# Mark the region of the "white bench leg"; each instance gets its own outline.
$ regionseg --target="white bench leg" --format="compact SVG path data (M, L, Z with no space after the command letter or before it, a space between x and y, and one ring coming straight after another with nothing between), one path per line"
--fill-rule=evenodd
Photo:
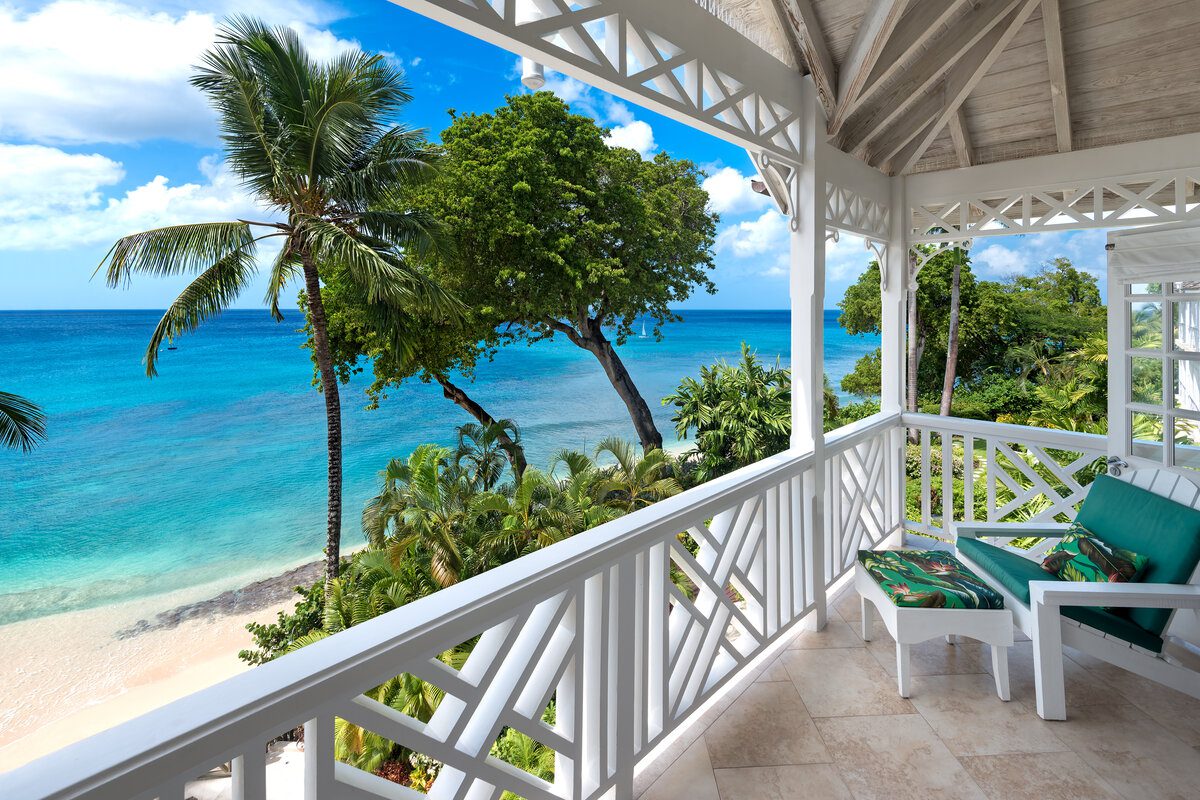
M861 607L861 638L865 641L870 641L873 625L874 606L865 596L860 597Z
M906 644L897 643L896 648L897 669L899 693L901 697L908 698L910 693L910 645Z
M948 645L956 645L956 638L955 634L948 634L945 636L945 640Z
M1035 603L1033 607L1031 636L1033 645L1037 714L1047 720L1066 720L1066 714L1062 635L1060 611L1057 606Z
M1004 701L1010 701L1010 691L1008 667L1008 647L990 644L993 672L997 693L1000 699Z

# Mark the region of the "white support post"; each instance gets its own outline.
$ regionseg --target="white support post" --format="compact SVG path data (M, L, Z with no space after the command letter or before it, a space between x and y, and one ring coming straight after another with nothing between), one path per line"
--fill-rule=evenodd
M332 714L323 713L304 724L304 800L322 800L333 796L335 759L334 750L334 727Z
M825 545L826 541L825 498L826 474L823 425L824 400L823 317L825 278L826 212L826 182L820 150L824 144L817 123L823 116L810 78L804 84L804 162L792 179L790 262L792 405L792 446L796 451L814 453L812 478L807 487L811 512L810 523L805 532L810 539L810 578L813 587L815 627L819 630L824 628L826 621Z
M881 411L885 413L901 413L905 410L907 385L907 305L910 279L908 231L910 227L905 176L891 177L889 237L881 267L881 334ZM889 447L894 465L890 478L893 486L891 497L900 506L896 511L900 529L888 539L889 544L900 545L903 540L903 526L906 515L905 498L905 461L906 433L902 425L890 434Z

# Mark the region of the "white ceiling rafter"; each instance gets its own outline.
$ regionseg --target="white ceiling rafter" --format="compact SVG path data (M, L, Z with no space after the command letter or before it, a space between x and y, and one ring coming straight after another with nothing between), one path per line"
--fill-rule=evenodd
M1060 8L1059 0L1043 0L1042 11L1047 52L1047 60L1050 77L1050 91L1054 117L1055 133L1059 152L1068 152L1073 148L1068 89L1066 77L1065 58Z
M960 106L956 113L949 121L948 128L960 167L968 167L972 165L973 161L972 146L963 108Z
M828 122L828 132L832 135L836 134L850 112L857 107L858 99L870 76L911 0L874 0L856 34L847 57L838 72L839 79L837 105Z
M774 8L781 25L788 35L792 45L808 72L813 78L819 100L825 112L827 119L833 116L837 101L837 72L813 7L811 0L765 0Z
M933 121L928 125L925 118L915 113L899 124L889 135L890 141L904 140L899 149L879 155L871 161L878 166L887 160L890 174L908 173L961 107L967 97L1028 20L1042 0L1022 0L989 30L944 78L940 106L931 116ZM907 137L910 130L916 138L910 141Z
M897 123L908 118L910 108L928 99L931 91L958 67L959 62L973 52L978 44L1013 11L1022 0L982 0L977 6L972 6L967 13L955 19L955 24L935 40L883 90L878 91L872 102L863 104L848 120L839 137L840 149L861 154L879 137L889 133ZM882 157L888 158L907 143L907 138Z
M757 46L694 0L446 0L392 0L401 5L585 81L594 86L741 145L772 152L778 157L798 162L802 152L803 87L794 70Z

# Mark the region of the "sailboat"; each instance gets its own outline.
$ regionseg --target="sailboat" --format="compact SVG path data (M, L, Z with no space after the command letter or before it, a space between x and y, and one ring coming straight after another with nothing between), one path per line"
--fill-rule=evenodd
M648 336L644 320L643 319L641 333L639 337L643 339L648 338Z

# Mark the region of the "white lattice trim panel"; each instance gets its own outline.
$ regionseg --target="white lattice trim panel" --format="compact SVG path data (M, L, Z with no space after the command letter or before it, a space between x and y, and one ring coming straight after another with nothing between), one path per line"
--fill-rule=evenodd
M864 197L849 189L830 182L827 186L826 218L828 225L839 230L878 241L886 241L889 236L889 210L886 204Z
M1195 192L1200 173L1199 168L1042 186L985 194L965 194L939 200L916 203L911 209L910 241L915 243L954 241L972 237L1019 234L1090 228L1112 228L1200 219L1200 199Z
M826 528L828 535L825 570L827 584L837 580L855 564L858 550L874 548L902 528L902 491L900 481L900 432L894 428L879 431L849 446L831 449L826 460Z
M783 65L690 0L656 0L649 4L627 0L392 0L401 5L573 74L581 79L739 143L765 149L797 160L801 153L801 81Z

